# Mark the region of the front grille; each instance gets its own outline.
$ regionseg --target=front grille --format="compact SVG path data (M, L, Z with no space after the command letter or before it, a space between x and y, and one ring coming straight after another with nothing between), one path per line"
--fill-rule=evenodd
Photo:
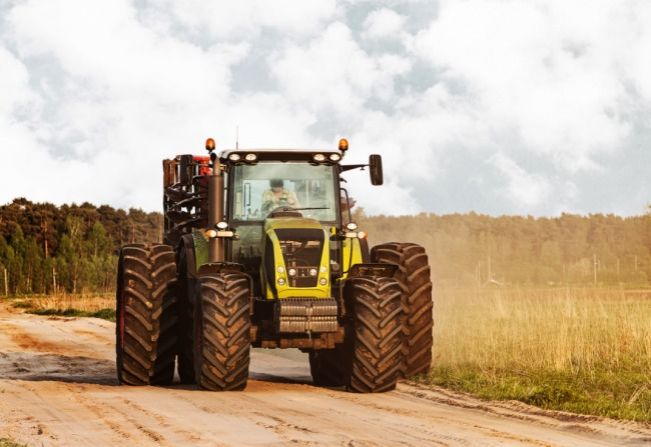
M332 298L289 298L278 300L275 305L274 314L274 319L276 323L276 332L281 333L300 333L323 332L336 332L338 328L338 320L337 322L338 309L336 301Z
M319 229L275 229L279 241L285 264L288 274L291 268L296 271L295 275L288 275L288 282L291 287L316 287L317 285L320 264L323 252L324 238L324 231Z

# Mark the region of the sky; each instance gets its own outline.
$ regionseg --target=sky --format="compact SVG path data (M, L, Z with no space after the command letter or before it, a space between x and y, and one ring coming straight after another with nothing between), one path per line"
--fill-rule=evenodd
M162 159L185 153L203 154L204 139L213 136L219 149L234 148L237 130L240 148L276 147L334 149L342 136L351 142L346 162L363 163L371 152L383 155L386 185L374 188L365 172L346 172L350 193L368 214L456 213L517 214L554 217L563 213L613 213L626 216L643 214L651 198L651 7L649 0L379 0L259 0L228 2L205 0L0 0L0 205L20 196L38 202L107 204L117 207L162 210Z

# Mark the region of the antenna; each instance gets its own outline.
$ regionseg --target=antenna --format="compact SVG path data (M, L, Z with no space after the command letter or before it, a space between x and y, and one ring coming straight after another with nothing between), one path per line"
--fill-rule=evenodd
M239 149L239 125L237 125L236 128L236 144L235 146L236 150Z

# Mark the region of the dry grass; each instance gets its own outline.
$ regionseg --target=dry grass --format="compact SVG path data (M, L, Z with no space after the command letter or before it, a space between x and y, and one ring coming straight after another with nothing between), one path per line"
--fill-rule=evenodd
M35 310L74 309L85 312L95 312L104 309L113 309L115 306L115 295L112 293L108 294L74 294L38 295L16 299L13 303L25 303L24 307L28 307ZM22 304L16 307L23 307Z
M93 317L106 319L110 321L115 321L115 296L112 294L80 294L72 295L68 294L40 295L25 297L13 298L13 307L23 309L27 312L39 315L52 315L72 317Z
M437 291L435 307L435 366L432 376L423 379L433 383L475 393L486 398L517 399L545 407L642 420L651 420L651 291L631 291L603 289L447 289Z
M596 289L569 289L537 290L533 289L467 290L450 289L441 291L436 296L435 356L438 365L454 365L469 363L499 368L505 367L540 368L555 370L591 370L598 366L619 369L633 360L646 368L651 367L651 291L647 294L630 294L620 290Z

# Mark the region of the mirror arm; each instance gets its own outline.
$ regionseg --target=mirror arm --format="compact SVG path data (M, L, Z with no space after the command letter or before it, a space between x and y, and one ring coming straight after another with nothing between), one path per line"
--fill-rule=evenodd
M356 164L354 165L341 165L340 167L340 171L343 172L354 169L361 169L363 170L364 168L370 166L367 164Z

